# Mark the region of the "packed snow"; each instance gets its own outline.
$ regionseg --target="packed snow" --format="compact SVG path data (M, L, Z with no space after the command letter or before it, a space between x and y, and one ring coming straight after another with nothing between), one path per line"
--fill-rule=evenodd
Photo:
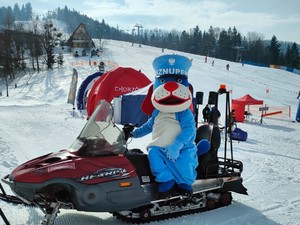
M210 211L152 223L163 225L213 225L295 225L300 223L300 123L295 121L299 100L296 99L300 86L300 76L286 71L276 69L259 67L230 62L208 57L206 64L203 56L181 53L165 49L162 54L162 49L153 47L133 45L125 42L107 40L105 45L103 54L99 57L83 57L75 58L69 53L64 54L65 63L63 67L38 73L34 72L27 73L17 78L16 82L9 85L9 97L6 97L5 85L1 82L0 87L2 94L0 98L0 174L2 178L20 164L28 160L46 153L53 152L69 147L77 137L86 122L86 118L77 110L73 111L73 106L67 102L73 68L77 70L79 75L78 86L88 76L98 71L98 67L86 65L89 60L104 61L108 62L112 70L115 66L130 67L140 70L148 76L150 80L154 80L154 71L152 67L152 60L159 55L168 53L182 54L192 59L193 64L189 73L189 80L195 91L204 91L204 105L199 106L201 111L207 101L209 91L217 91L220 84L226 84L228 89L232 90L231 98L238 98L248 94L270 106L291 107L291 116L272 117L264 118L261 122L259 116L255 115L243 123L238 123L238 127L248 133L248 139L244 141L233 141L234 157L244 163L244 170L242 176L244 180L244 185L248 190L248 196L233 193L233 202L229 206ZM85 224L94 225L104 224L108 225L125 224L108 213L94 213L80 212L73 210L61 210L54 225L78 225ZM0 207L12 225L38 225L44 214L37 208L13 205L0 200ZM128 145L129 148L138 147L144 150L150 136L148 136L143 139L132 140ZM10 194L9 187L3 184L6 191ZM225 69L228 62L230 66L229 72ZM224 111L221 99L220 112ZM221 153L225 139L223 134L222 142ZM199 113L199 122L204 121ZM4 223L0 217L0 225Z

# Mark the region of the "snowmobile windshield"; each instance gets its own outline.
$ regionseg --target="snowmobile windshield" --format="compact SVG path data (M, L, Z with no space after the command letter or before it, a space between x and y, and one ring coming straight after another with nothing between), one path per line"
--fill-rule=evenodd
M83 129L80 134L76 141L70 147L71 151L78 151L78 155L87 156L101 156L110 155L123 154L126 149L126 143L123 132L120 130L112 120L113 118L113 108L111 104L105 100L101 100L99 104Z

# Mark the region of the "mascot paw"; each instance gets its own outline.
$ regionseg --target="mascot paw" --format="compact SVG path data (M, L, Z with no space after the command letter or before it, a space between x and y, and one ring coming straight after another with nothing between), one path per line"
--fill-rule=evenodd
M170 180L168 181L159 183L158 187L158 191L161 192L165 192L170 190L175 185L175 181L174 180Z
M178 159L179 155L179 153L177 152L168 151L166 154L167 158L171 161L174 162Z
M182 184L177 184L178 186L178 190L177 190L179 194L181 194L184 198L189 199L191 199L193 195L192 185L187 185L189 184L180 183Z
M158 187L159 197L163 199L165 199L169 198L176 193L175 192L176 187L175 182L174 180L169 180L171 181L167 181L165 182L159 183Z
M175 140L173 143L167 146L166 145L165 152L165 153L168 159L174 162L178 159L180 151L183 147L184 145L180 142Z
M122 127L124 134L126 142L129 138L129 137L133 137L134 136L130 133L134 130L135 125L129 124L125 124L123 128Z
M208 140L204 139L202 139L197 145L197 155L200 156L208 152L210 148L210 142Z

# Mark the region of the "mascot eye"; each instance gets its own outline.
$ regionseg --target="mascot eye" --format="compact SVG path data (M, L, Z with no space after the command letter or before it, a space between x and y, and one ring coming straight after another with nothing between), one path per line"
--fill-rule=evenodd
M182 79L178 78L177 81L177 83L182 83L184 81Z
M165 83L165 79L161 79L160 81L161 83Z

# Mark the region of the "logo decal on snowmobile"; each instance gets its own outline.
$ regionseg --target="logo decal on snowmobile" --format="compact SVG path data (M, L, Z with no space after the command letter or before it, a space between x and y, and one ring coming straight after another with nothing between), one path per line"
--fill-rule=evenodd
M75 167L75 163L69 163L65 164L52 166L47 169L48 173L58 170L69 169L73 169L74 171Z
M125 168L106 168L97 171L89 175L83 176L80 179L80 181L86 181L99 178L123 178L129 176L129 172L128 174Z

